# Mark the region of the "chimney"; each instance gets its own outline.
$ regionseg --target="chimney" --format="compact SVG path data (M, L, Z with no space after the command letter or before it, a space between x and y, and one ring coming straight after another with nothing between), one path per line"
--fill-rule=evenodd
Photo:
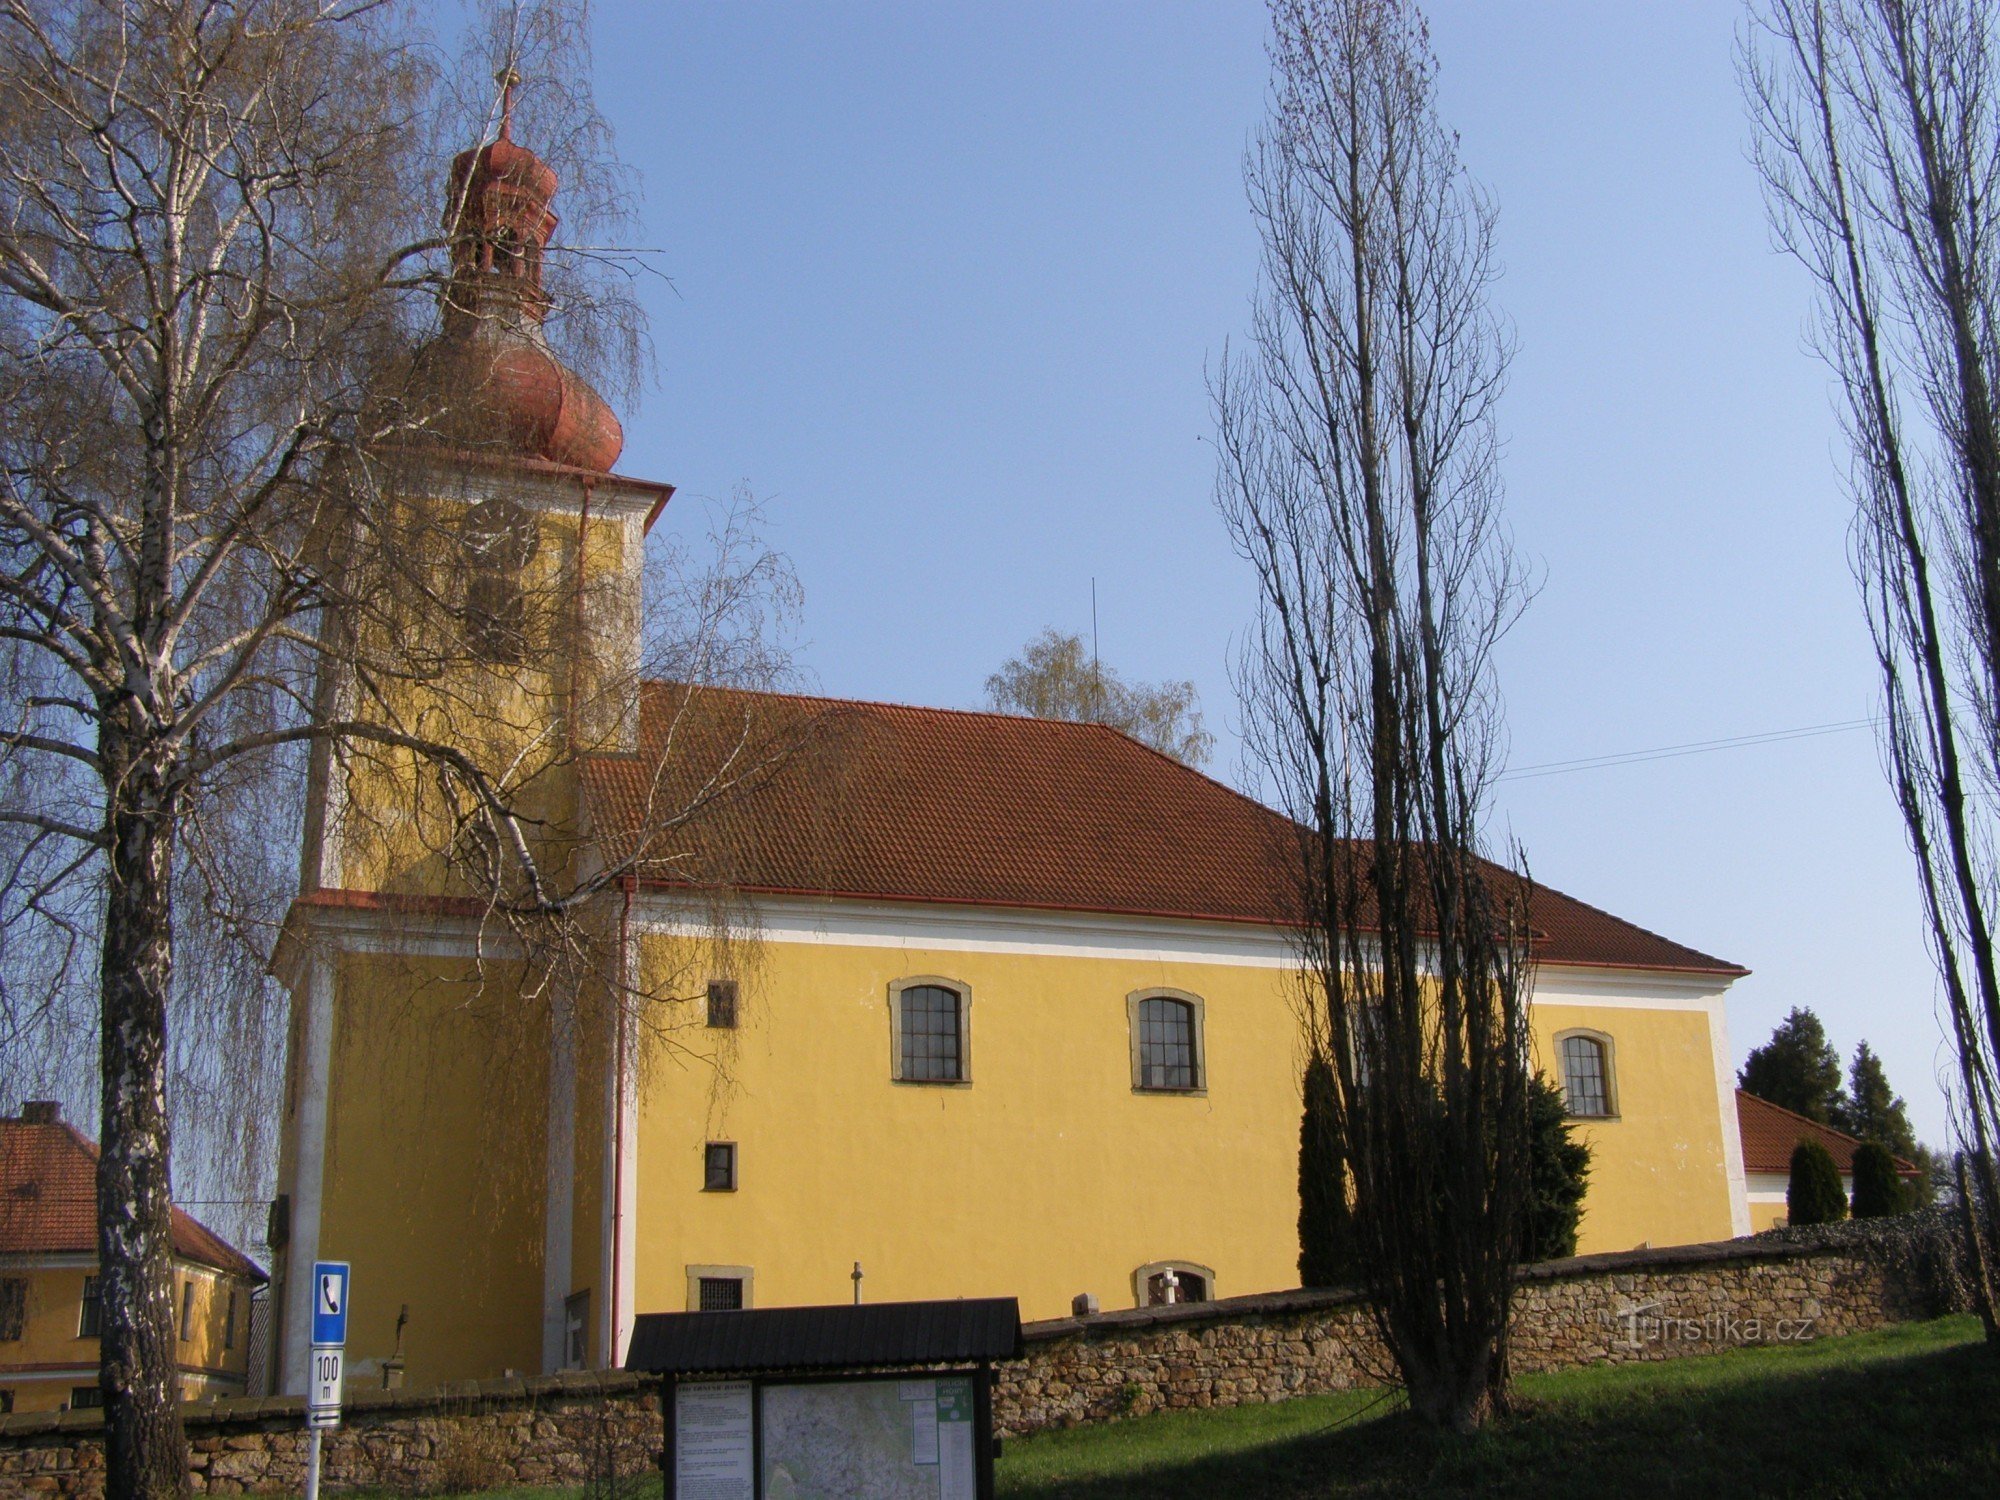
M61 1123L61 1106L58 1101L25 1101L22 1106L21 1121L26 1124L48 1125Z

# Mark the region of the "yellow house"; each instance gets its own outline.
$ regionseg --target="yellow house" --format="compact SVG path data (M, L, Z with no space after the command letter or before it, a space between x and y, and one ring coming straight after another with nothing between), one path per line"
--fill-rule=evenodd
M0 1118L0 1415L100 1405L95 1190L96 1146L64 1122L55 1103L29 1102L17 1118ZM178 1366L184 1399L245 1394L249 1368L252 1297L267 1279L260 1267L178 1207L171 1217Z
M1295 960L1276 863L1290 830L1267 808L1106 728L982 714L648 683L581 711L575 681L610 683L639 656L635 610L645 532L671 489L611 474L617 442L580 445L524 407L511 459L431 468L433 502L453 516L502 502L546 574L597 600L587 628L484 663L493 683L467 691L567 745L538 781L541 838L577 873L621 871L586 910L598 958L531 952L444 877L375 781L317 767L304 879L281 965L294 999L279 1185L290 1239L276 1255L284 1388L303 1388L313 1258L351 1261L349 1381L373 1382L393 1357L413 1382L618 1364L639 1311L1014 1294L1030 1319L1158 1299L1172 1271L1185 1298L1295 1286L1300 1059ZM1534 1034L1537 1064L1562 1081L1594 1159L1580 1247L1589 1252L1725 1238L1750 1230L1724 1019L1725 991L1743 971L1547 888L1537 893ZM457 302L501 311L445 337L513 340L540 361L539 289L509 301L482 278L535 278L539 254L460 258ZM505 167L521 213L499 228L539 250L554 180L530 156Z

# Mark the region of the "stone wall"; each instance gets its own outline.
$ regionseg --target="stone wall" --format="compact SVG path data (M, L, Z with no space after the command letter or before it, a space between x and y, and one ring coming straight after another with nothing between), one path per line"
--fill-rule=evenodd
M1955 1238L1940 1215L1760 1237L1711 1245L1582 1258L1527 1268L1517 1297L1512 1358L1519 1372L1686 1356L1744 1344L1788 1343L1861 1331L1961 1306L1951 1260ZM1295 1291L1172 1308L1129 1310L1027 1325L1025 1357L997 1371L994 1415L1002 1433L1016 1434L1168 1408L1225 1406L1386 1382L1390 1367L1364 1307L1350 1291ZM580 1484L644 1472L663 1441L657 1382L615 1372L473 1383L426 1392L351 1391L342 1428L324 1438L326 1489L370 1488L417 1494L516 1484ZM197 1493L300 1492L304 1470L303 1402L295 1398L202 1401L186 1408ZM98 1497L102 1492L101 1422L96 1411L0 1417L0 1497Z
M1795 1342L1856 1332L1953 1309L1926 1259L1901 1254L1864 1235L1785 1243L1764 1238L1581 1258L1527 1268L1515 1304L1511 1355L1516 1372L1685 1356L1739 1345ZM1295 1291L1178 1307L1127 1310L1027 1325L1028 1358L1001 1371L995 1394L996 1421L1005 1431L1024 1432L1170 1408L1227 1406L1388 1382L1391 1366L1364 1305L1349 1291Z
M655 1467L663 1436L658 1380L621 1373L582 1373L539 1378L472 1382L425 1392L349 1391L340 1428L322 1435L322 1482L324 1490L375 1489L418 1495L518 1485L578 1485L641 1474ZM302 1396L199 1401L185 1407L195 1491L199 1494L302 1493L307 1440ZM97 1411L0 1417L0 1497L97 1497L103 1494L101 1419Z

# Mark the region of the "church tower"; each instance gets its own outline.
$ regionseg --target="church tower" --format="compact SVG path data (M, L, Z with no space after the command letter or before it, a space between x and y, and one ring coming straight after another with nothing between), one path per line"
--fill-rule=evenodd
M595 1142L576 1140L578 1061L570 1038L511 1026L524 977L451 849L462 811L425 788L430 773L415 752L367 740L314 750L300 885L277 966L293 997L272 1250L281 1389L304 1389L313 1259L354 1263L350 1379L363 1385L407 1355L412 1381L426 1378L427 1349L473 1347L478 1368L538 1370L555 1361L573 1286L602 1282ZM451 255L438 332L411 360L397 395L416 435L383 456L388 515L404 515L425 561L417 640L390 640L385 655L422 663L398 677L329 674L320 711L449 741L508 792L536 854L559 879L582 840L578 758L636 749L641 575L645 536L673 487L614 474L624 432L607 402L557 355L545 329L553 304L543 274L556 226L557 173L513 136L514 77L508 76L497 137L453 160L443 221ZM393 632L399 601L373 600L327 629L349 631L356 650L328 652L326 660L367 659L368 632Z

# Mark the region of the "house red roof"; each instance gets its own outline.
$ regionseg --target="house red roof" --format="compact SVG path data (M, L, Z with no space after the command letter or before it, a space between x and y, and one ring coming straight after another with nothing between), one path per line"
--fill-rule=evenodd
M96 1145L67 1124L0 1117L0 1254L96 1253ZM177 1206L172 1209L172 1248L178 1257L261 1282L269 1280L265 1272L233 1246Z
M1736 1102L1745 1168L1750 1173L1789 1174L1792 1152L1804 1140L1816 1141L1828 1151L1842 1175L1851 1175L1855 1149L1862 1144L1860 1139L1740 1089L1736 1091ZM1898 1176L1915 1177L1921 1172L1914 1163L1894 1157Z
M749 892L1288 925L1288 861L1297 859L1297 827L1273 810L1105 726L995 714L649 683L642 691L638 752L587 758L582 777L596 836L612 861L645 852L645 880L658 886L727 884ZM1747 971L1540 886L1532 906L1541 962L1739 975ZM640 842L696 804L701 812Z

